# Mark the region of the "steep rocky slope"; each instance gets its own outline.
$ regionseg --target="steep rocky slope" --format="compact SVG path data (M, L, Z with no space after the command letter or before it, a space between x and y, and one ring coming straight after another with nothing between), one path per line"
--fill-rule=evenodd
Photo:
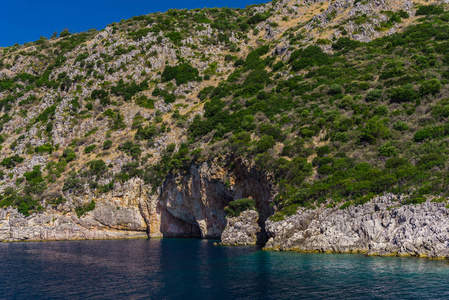
M446 152L447 86L447 16L445 2L431 3L420 1L334 1L282 0L240 9L175 10L138 17L112 24L104 30L73 34L66 31L49 39L42 38L36 42L0 49L0 168L0 240L30 240L141 237L190 237L219 238L226 226L225 209L231 201L251 197L255 200L262 240L266 240L265 223L270 216L275 222L296 213L297 207L315 208L332 198L332 205L367 203L374 195L389 192L408 195L403 205L422 202L429 196L446 196ZM271 247L287 249L281 242Z

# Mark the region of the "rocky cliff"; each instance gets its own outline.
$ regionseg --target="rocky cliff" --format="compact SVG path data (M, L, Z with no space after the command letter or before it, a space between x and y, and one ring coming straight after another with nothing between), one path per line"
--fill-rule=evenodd
M248 197L255 198L257 210L262 214L254 220L259 231L259 224L264 229L264 222L274 212L270 205L273 195L273 189L266 175L246 166L242 161L234 161L234 167L232 172L214 162L191 166L185 174L172 174L154 194L141 180L135 179L114 191L112 195L97 198L95 209L80 217L71 211L69 202L63 204L69 208L63 214L57 210L38 212L26 217L11 208L0 210L0 240L7 241L42 240L64 240L148 237L173 237L220 238L226 226L224 209L232 200ZM257 236L260 241L267 240L264 231ZM82 200L88 202L91 198Z
M343 209L337 207L328 208L323 205L315 210L307 209L299 209L296 214L277 222L267 221L266 228L270 238L265 247L274 250L286 250L310 252L350 253L366 253L370 255L384 255L413 256L433 258L449 258L449 223L448 219L449 211L445 203L432 202L431 200L417 205L401 205L401 198L390 194L375 198L370 202L360 206L353 206Z

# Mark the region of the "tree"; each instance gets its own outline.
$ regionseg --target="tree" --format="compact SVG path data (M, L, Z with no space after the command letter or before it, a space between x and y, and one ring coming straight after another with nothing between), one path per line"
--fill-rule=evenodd
M71 34L68 29L64 29L60 34L59 37L61 38L66 37L71 35Z

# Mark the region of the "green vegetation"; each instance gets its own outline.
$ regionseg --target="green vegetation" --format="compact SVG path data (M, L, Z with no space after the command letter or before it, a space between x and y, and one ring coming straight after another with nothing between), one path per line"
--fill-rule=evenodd
M305 71L305 75L276 80L275 73L265 73L265 68L273 63L269 58L262 57L269 50L263 46L250 53L245 60L236 61L237 70L215 88L204 89L200 94L200 99L206 99L204 117L196 116L189 128L190 137L199 142L207 134L213 134L213 142L226 142L221 154L232 153L254 162L259 170L271 172L280 189L275 201L278 212L274 218L281 218L295 212L298 206L307 206L330 198L341 207L362 204L377 194L388 192L411 194L411 203L423 196L433 194L445 196L449 195L446 185L448 176L446 169L448 153L446 138L449 134L446 123L449 116L449 101L438 98L447 88L446 41L449 37L449 14L445 13L438 19L433 16L422 19L420 23L399 33L364 44L342 37L332 45L335 55L324 54L320 48L312 46L293 52L287 66L292 72ZM419 56L432 57L432 63L406 66L405 61ZM325 147L313 147L312 139L321 134ZM282 157L271 151L276 143L283 143ZM430 111L437 119L422 115L423 111ZM251 116L262 113L264 117L256 121ZM310 164L306 160L315 153L317 157ZM373 83L373 77L380 73L379 82ZM314 169L318 175L311 180Z
M22 163L24 160L24 158L17 155L13 155L15 156L8 157L4 159L0 162L0 165L8 169L16 166L16 164Z
M0 207L11 205L26 215L38 210L40 200L58 206L65 199L57 193L48 196L44 191L59 184L64 193L80 195L88 191L96 195L111 191L116 183L139 177L152 186L154 192L170 174L189 174L192 164L215 161L227 170L233 170L236 160L248 161L255 170L269 175L278 192L273 204L276 214L271 218L278 220L295 213L299 207L310 207L330 201L329 206L343 209L351 205L363 204L374 196L388 192L406 194L410 204L420 203L429 195L449 197L449 97L449 14L443 5L417 6L418 19L412 25L394 34L363 43L351 39L343 22L334 28L343 34L341 38L318 39L315 45L306 43L306 24L297 24L282 34L290 43L289 56L278 55L278 41L250 40L251 36L263 37L256 25L277 14L275 10L213 8L190 10L175 10L138 17L111 24L108 39L100 35L93 39L96 31L74 34L66 30L49 42L45 38L26 45L3 48L0 52L0 68L13 76L0 79L0 141L3 158L0 164L2 177L8 175L15 189L6 189L0 200ZM385 17L376 29L381 34L410 17L406 11L380 11ZM15 174L25 159L36 153L48 159L44 167L37 166L23 174ZM240 199L230 203L226 211L231 216L237 216L243 209L254 208L254 199ZM376 15L359 14L350 18L355 25L373 24ZM66 146L58 132L62 125L72 143L63 150L57 143ZM96 206L93 202L75 209L79 217ZM184 143L168 145L153 157L152 150L172 142L173 138ZM30 61L29 74L12 67ZM170 48L171 55L160 53L160 45ZM204 50L216 46L222 49L217 54ZM117 40L118 36L133 42L129 45ZM335 12L328 15L327 21L336 20ZM272 28L284 29L269 19ZM190 38L201 37L201 46L197 43ZM75 136L81 127L85 136ZM114 165L124 157L124 165ZM227 76L226 80L214 81L221 76ZM98 183L100 178L108 183Z
M79 218L84 215L88 212L93 211L95 208L96 204L94 200L92 200L89 204L76 207L75 210L76 213L78 217Z
M7 187L2 195L0 195L0 207L4 208L11 206L17 208L19 212L25 216L29 216L31 212L36 211L38 207L38 202L30 196L26 195L22 196L15 190L11 187Z
M253 199L243 198L245 199L241 199L235 200L230 202L228 207L225 208L225 212L228 216L232 217L236 217L240 215L243 211L245 211L249 209L256 210L255 207L255 202Z
M96 147L96 145L90 145L88 146L84 149L84 153L91 153Z
M198 70L187 63L182 63L182 64L172 67L167 65L164 70L161 78L163 83L164 82L169 81L173 79L175 79L177 85L179 85L190 82L191 81L197 81L199 80L198 75L199 75L199 71Z

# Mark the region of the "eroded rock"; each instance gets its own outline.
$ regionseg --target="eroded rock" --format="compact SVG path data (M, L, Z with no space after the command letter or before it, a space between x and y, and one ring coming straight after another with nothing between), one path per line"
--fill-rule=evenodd
M261 229L258 224L259 214L254 210L246 210L236 217L226 217L227 224L225 229L222 235L220 245L253 245L257 243L258 239Z
M266 245L267 249L304 251L311 252L363 252L372 255L407 255L434 258L449 258L449 209L445 208L445 203L426 202L418 205L401 205L400 200L389 194L374 199L370 202L360 206L352 206L346 209L320 207L316 210L304 209L299 209L296 214L278 222L266 221L266 230L270 237Z

